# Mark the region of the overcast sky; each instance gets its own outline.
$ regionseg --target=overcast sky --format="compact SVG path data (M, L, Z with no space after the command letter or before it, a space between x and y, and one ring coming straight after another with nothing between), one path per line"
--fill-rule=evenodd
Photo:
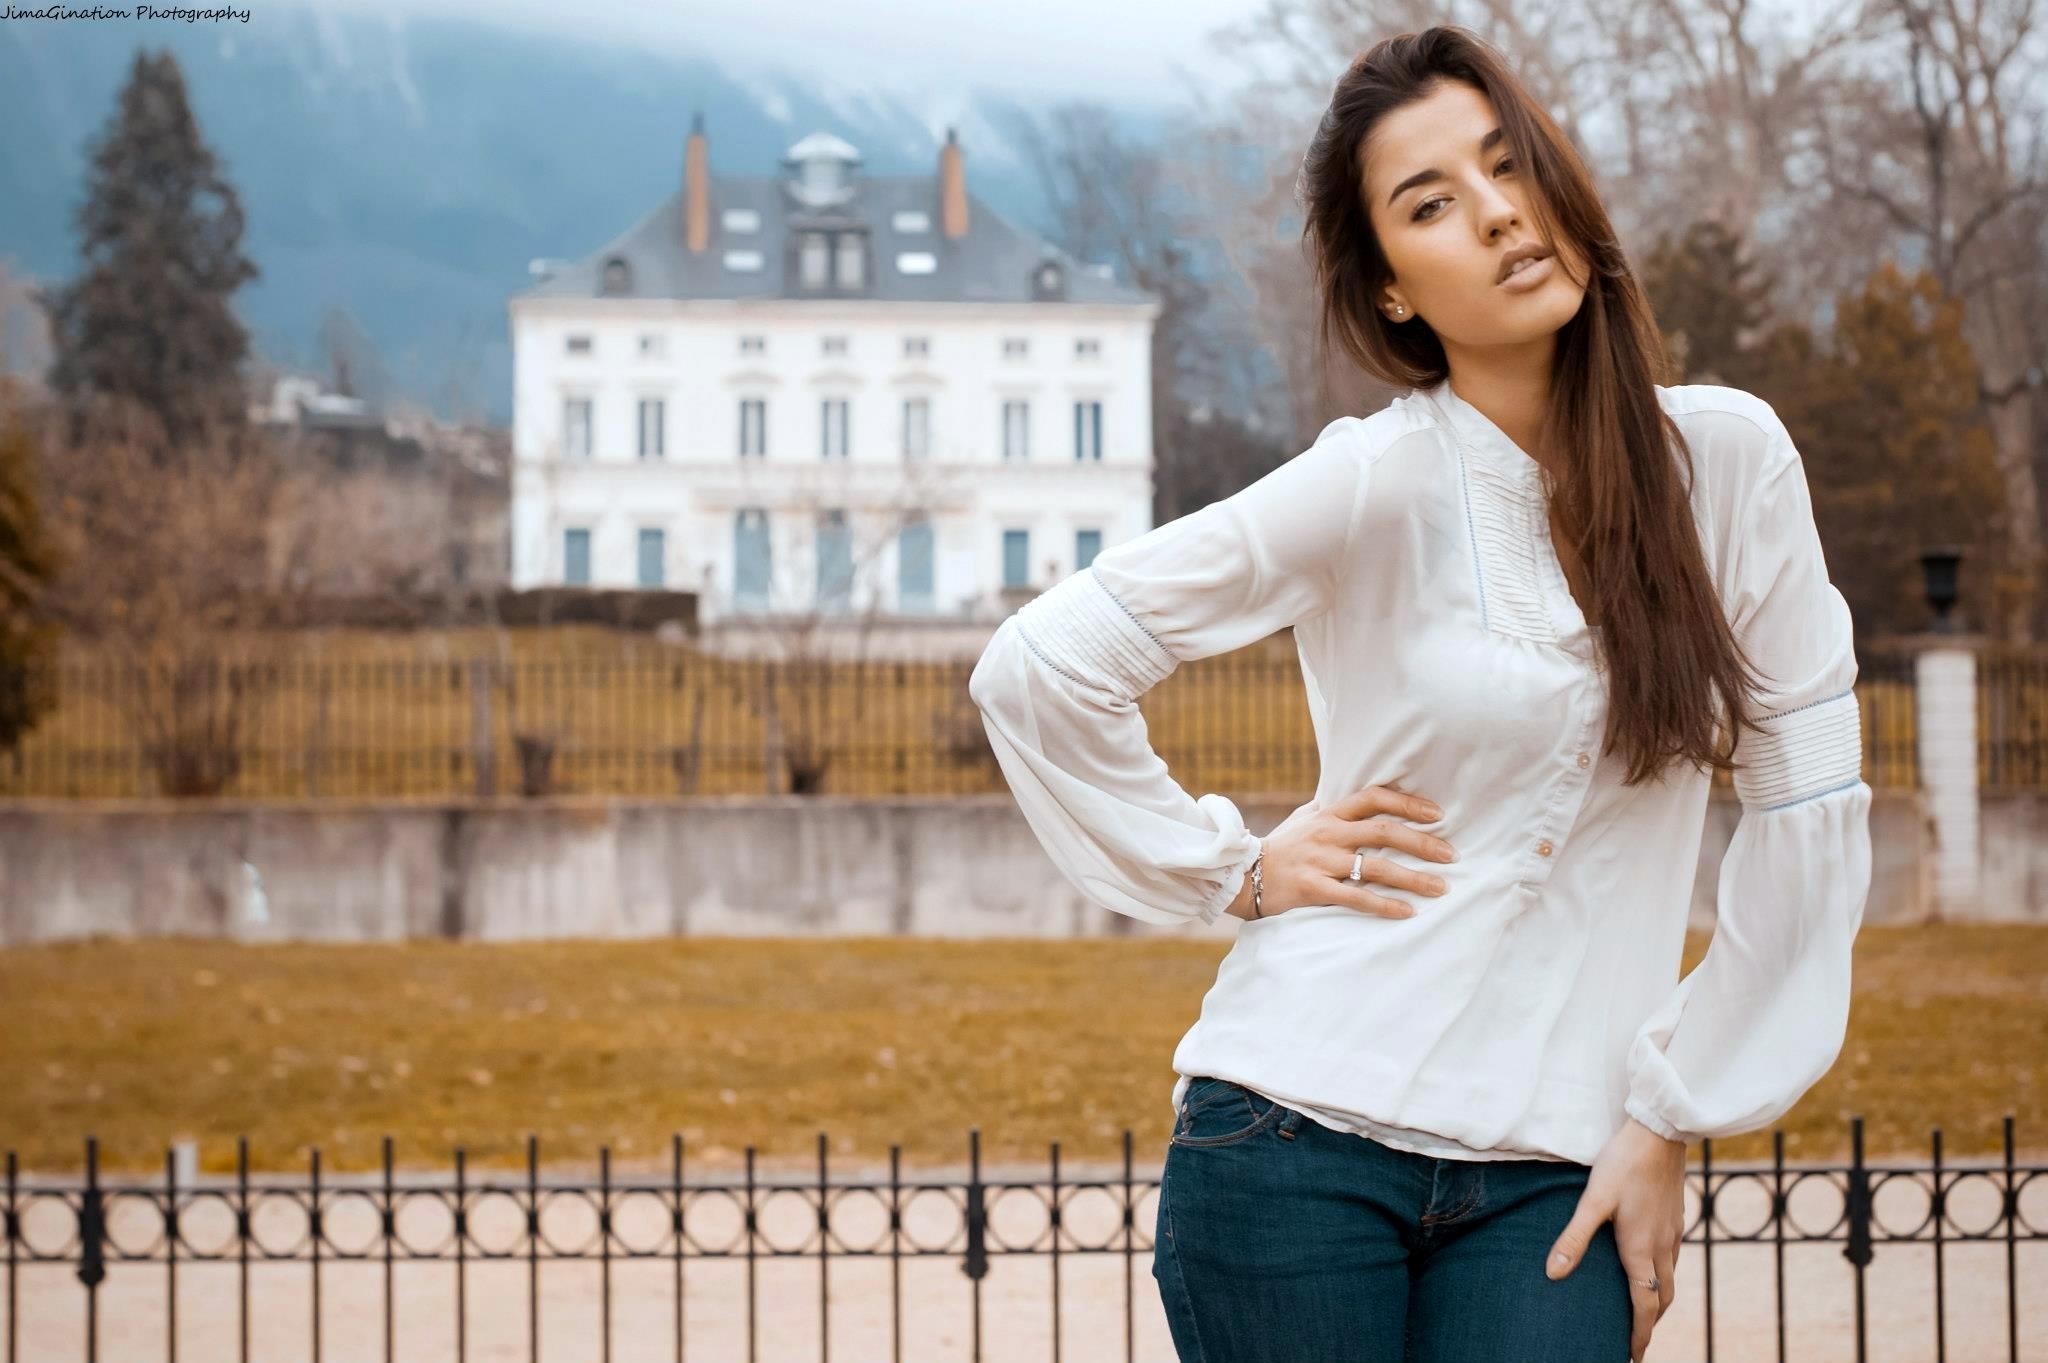
M1206 41L1212 30L1262 9L1260 0L1031 0L1025 3L967 5L955 0L610 0L595 6L551 0L301 0L308 8L404 15L449 14L592 38L610 38L748 63L824 71L849 83L911 80L1057 94L1091 93L1148 103L1147 86L1156 86L1160 102L1174 102L1187 77L1175 74L1176 63L1190 75L1209 80L1227 79L1228 69Z

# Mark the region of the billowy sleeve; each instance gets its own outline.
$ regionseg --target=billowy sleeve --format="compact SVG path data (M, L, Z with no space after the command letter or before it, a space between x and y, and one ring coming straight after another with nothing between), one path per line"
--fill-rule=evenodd
M1150 746L1137 699L1186 661L1232 651L1331 609L1369 466L1359 417L1330 422L1312 445L1241 491L1113 547L1024 605L1000 624L971 673L968 690L1024 817L1062 875L1092 902L1152 924L1213 923L1236 897L1259 847L1235 804L1221 793L1191 797Z
M1851 998L1851 958L1871 879L1870 788L1861 778L1862 748L1850 609L1828 577L1801 457L1774 418L1770 454L1746 509L1747 522L1730 546L1729 620L1755 666L1770 679L1750 705L1765 730L1739 733L1734 780L1742 810L1718 874L1716 925L1706 955L1641 1026L1629 1050L1626 1113L1666 1138L1690 1141L1760 1130L1785 1113L1834 1063L1844 1040Z

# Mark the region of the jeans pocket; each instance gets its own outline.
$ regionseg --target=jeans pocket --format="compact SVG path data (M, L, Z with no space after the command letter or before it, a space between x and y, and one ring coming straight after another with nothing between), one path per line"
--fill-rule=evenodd
M1210 1148L1237 1144L1276 1124L1289 1109L1233 1081L1218 1079L1199 1079L1190 1084L1169 1143L1185 1148ZM1207 1085L1197 1095L1196 1085Z
M1191 1078L1181 1101L1180 1113L1183 1117L1198 1112L1220 1100L1231 1100L1237 1095L1237 1086L1230 1081L1210 1076L1196 1076Z

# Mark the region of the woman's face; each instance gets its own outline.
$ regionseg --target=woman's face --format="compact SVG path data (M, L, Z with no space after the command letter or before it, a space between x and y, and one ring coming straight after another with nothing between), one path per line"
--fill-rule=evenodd
M1451 353L1508 347L1551 338L1581 307L1587 275L1583 255L1569 242L1557 242L1557 257L1529 266L1545 276L1521 280L1522 287L1504 287L1499 277L1504 255L1514 247L1541 241L1530 207L1536 189L1501 136L1493 104L1483 92L1463 82L1444 80L1426 96L1383 117L1361 151L1368 213L1394 277L1376 293L1375 304L1393 325L1412 325L1419 314Z

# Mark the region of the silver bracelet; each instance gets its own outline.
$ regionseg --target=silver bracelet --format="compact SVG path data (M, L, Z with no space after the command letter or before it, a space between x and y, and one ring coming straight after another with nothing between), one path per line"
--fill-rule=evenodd
M1251 872L1254 894L1254 918L1262 917L1262 871L1263 847L1261 846L1255 857Z

